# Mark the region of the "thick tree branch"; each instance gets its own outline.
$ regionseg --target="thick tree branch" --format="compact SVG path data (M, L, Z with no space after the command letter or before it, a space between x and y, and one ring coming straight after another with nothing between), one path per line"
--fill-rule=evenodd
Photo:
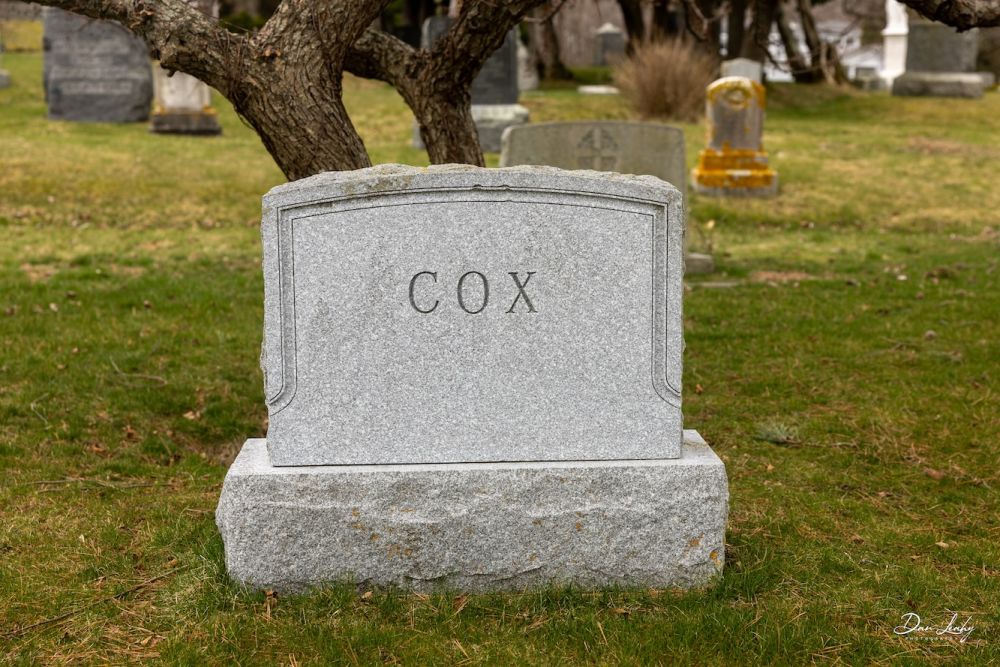
M38 0L38 4L47 5L94 18L115 20L145 40L153 57L158 59L166 69L183 71L196 77L227 95L234 82L230 69L246 45L246 38L229 32L220 26L216 20L203 14L182 0L46 0Z
M902 2L928 18L946 24L964 31L976 27L987 27L1000 26L1000 0L901 0Z

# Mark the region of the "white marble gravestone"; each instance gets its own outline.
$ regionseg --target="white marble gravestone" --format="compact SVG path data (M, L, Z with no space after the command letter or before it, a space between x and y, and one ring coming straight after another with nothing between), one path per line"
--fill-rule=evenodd
M170 72L159 66L154 66L154 80L155 102L150 127L150 132L162 134L216 135L221 133L217 113L211 105L211 95L209 87L197 78L182 72ZM218 4L216 0L187 0L188 4L197 9L207 16L218 17Z
M694 431L681 432L683 217L679 191L656 178L536 167L489 169L453 165L423 169L389 165L353 172L327 173L276 187L264 199L265 332L262 355L269 420L267 439L248 440L226 478L217 516L231 576L253 585L293 589L336 579L410 588L515 589L544 584L682 586L704 583L721 569L728 494L724 466Z
M754 60L745 58L735 58L721 62L720 71L720 78L734 76L747 78L758 83L763 83L763 63Z

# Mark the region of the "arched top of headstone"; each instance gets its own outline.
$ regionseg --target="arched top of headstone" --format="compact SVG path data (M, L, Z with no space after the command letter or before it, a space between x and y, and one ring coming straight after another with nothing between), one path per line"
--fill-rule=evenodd
M753 104L762 109L764 108L766 94L763 85L745 77L724 77L709 84L706 90L706 95L709 106L720 104L733 108L746 108Z

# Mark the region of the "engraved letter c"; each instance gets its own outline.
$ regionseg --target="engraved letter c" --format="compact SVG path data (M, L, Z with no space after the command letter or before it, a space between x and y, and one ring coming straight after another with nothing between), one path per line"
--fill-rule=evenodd
M412 307L418 312L424 314L428 314L434 311L439 304L439 300L435 300L433 305L427 310L422 309L415 304L414 291L415 284L418 278L423 275L428 275L432 277L434 283L437 282L437 272L422 271L413 276L409 284L409 300Z

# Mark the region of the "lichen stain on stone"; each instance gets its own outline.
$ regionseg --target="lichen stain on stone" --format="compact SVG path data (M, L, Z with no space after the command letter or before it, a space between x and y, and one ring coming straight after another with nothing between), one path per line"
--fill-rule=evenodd
M372 542L376 542L380 539L380 535L377 533L371 533L370 537L370 541Z
M692 548L697 547L700 545L701 541L701 537L696 537L698 538L693 538L688 542L688 546Z
M712 561L718 563L719 558L718 553L718 551L713 549L710 553L709 556Z
M582 531L583 529L583 524L580 522L576 522L575 527L577 531Z

